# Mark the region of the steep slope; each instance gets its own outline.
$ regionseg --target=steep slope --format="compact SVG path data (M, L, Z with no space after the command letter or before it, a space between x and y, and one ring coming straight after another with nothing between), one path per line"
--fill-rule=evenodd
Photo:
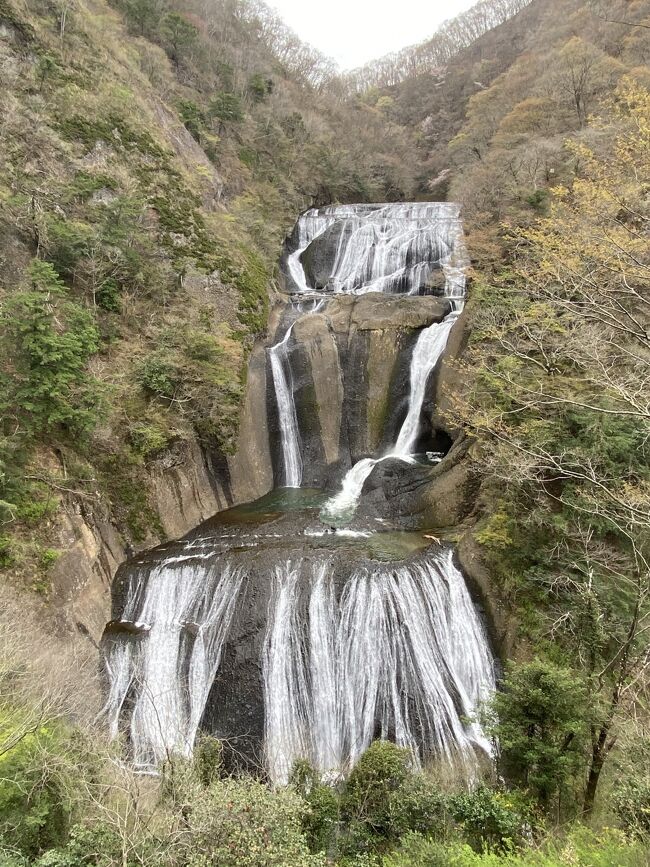
M104 3L3 3L0 7L3 151L0 157L0 253L4 264L0 292L4 308L0 389L3 423L0 447L1 565L16 586L30 587L64 610L71 599L83 622L97 600L85 600L83 586L100 595L126 550L177 535L244 494L218 487L219 470L236 447L247 358L256 335L264 331L280 244L296 213L313 201L401 197L409 188L409 140L377 111L360 104L347 106L320 92L323 60L298 42L262 7L226 3L201 11L185 7L182 14L147 3L112 8Z

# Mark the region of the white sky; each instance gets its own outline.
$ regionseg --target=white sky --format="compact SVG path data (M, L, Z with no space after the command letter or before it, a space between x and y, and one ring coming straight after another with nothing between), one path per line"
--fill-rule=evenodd
M342 69L351 69L383 55L432 36L439 24L474 5L476 0L394 0L268 0L269 4L277 10L285 22L304 40L335 60Z

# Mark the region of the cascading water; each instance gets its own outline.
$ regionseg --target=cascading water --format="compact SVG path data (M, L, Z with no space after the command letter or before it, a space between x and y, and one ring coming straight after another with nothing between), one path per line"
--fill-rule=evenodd
M343 480L339 493L327 501L322 510L324 520L335 522L352 518L366 481L376 465L387 458L396 458L411 462L420 427L420 418L429 378L445 350L451 329L462 309L465 291L465 275L466 259L458 211L455 205L387 206L371 214L371 232L364 225L353 232L344 252L337 251L334 282L358 293L370 291L386 291L385 286L395 286L394 274L398 272L409 294L418 294L434 260L440 265L445 278L444 295L450 302L451 310L443 322L434 324L422 330L415 345L410 367L410 394L407 414L394 445L386 454L378 458L364 458L351 468ZM407 220L407 228L381 242L377 240L386 223L378 222L395 210L400 216L387 221L391 227L397 219ZM389 275L381 271L392 261L393 272ZM317 224L309 222L310 229ZM381 268L377 274L377 262Z
M268 349L268 366L277 408L281 445L280 490L258 509L213 518L198 533L126 567L120 584L124 599L103 640L109 685L105 713L112 735L124 734L135 765L152 769L175 751L189 756L199 728L205 725L221 737L231 738L243 732L231 722L243 718L264 755L269 776L275 783L286 783L295 759L306 758L326 777L345 774L375 737L388 738L410 749L417 764L437 760L468 780L475 778L481 758L492 750L474 715L494 688L494 669L486 635L450 549L433 549L418 534L417 554L374 557L373 539L384 535L366 527L333 532L314 522L324 498L283 516L276 494L293 500L309 492L283 490L300 487L310 462L305 431L299 429L293 386L292 359L295 321L321 312L311 323L325 322L337 295L426 295L443 291L445 308L432 299L439 321L421 328L410 359L408 410L393 445L386 453L358 461L343 478L341 491L322 507L325 520L337 524L352 517L365 481L378 461L393 457L411 463L420 438L424 400L430 378L464 302L466 260L457 205L414 202L410 204L335 206L308 211L299 220L285 268L295 294L283 312L281 338ZM325 356L322 343L312 352L310 364L327 357L333 366L352 363L353 355ZM320 267L317 287L307 274L310 258ZM312 244L329 250L325 271ZM273 532L255 530L258 523L271 523ZM425 301L408 300L397 303L425 305Z
M105 663L110 682L110 690L104 710L112 736L118 735L123 706L131 702L129 736L131 757L136 766L147 768L159 764L175 752L187 756L191 753L211 686L219 666L223 643L229 627L244 577L242 570L217 560L212 552L202 552L190 544L180 555L164 560L152 569L135 570L127 592L128 601L120 622L111 625L124 628L136 624L141 637L121 641L109 640Z
M345 774L377 735L410 749L417 761L434 757L471 775L475 770L477 751L491 754L491 745L472 716L479 705L494 690L494 670L483 629L461 576L453 564L450 550L428 560L405 566L352 572L338 596L326 562L315 565L309 582L301 581L301 564L286 563L277 567L264 655L267 766L274 780L285 783L295 760L306 757L322 774Z
M287 330L282 340L269 349L269 353L274 390L278 412L283 459L283 486L288 487L300 487L302 479L302 463L300 443L300 436L293 393L290 363L287 350L293 324Z

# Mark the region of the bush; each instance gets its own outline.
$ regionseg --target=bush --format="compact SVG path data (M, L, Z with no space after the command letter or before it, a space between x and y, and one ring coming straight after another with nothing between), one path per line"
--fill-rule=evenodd
M441 843L434 840L428 839L420 834L414 832L406 835L400 843L399 850L383 857L383 867L452 867L451 852Z
M160 350L149 355L138 367L136 371L136 377L138 382L144 390L152 395L169 399L173 398L176 389L180 381L179 372L170 356L165 351Z
M201 783L205 786L210 785L220 778L223 768L223 745L221 741L216 738L204 733L200 737L195 746L193 757L194 766L198 777Z
M525 822L523 815L509 796L489 789L484 786L473 791L453 795L448 798L447 803L450 814L459 825L465 838L478 852L487 847L491 850L506 851L512 843L521 840Z
M228 92L220 92L215 95L210 102L209 112L211 116L216 118L223 122L229 122L234 123L243 121L243 110L240 98L237 94Z
M10 842L13 849L33 858L46 849L66 842L73 807L60 758L65 749L64 734L58 727L42 722L16 711L5 710L0 713L0 742L4 750L0 756L0 838Z
M87 433L95 426L99 413L100 384L87 371L87 363L99 347L99 335L90 313L65 297L65 288L51 263L34 259L28 269L33 288L15 293L5 301L0 328L0 350L10 362L13 374L0 395L0 409L22 419L24 426L33 436L63 430L78 437Z
M346 826L344 848L345 852L366 851L380 851L409 831L438 835L444 830L444 799L423 775L412 773L410 752L387 741L376 741L362 756L352 771L345 785L341 800L341 816Z
M302 819L302 828L311 851L330 853L336 849L340 817L339 797L337 791L331 787L322 783L317 772L306 761L302 760L295 764L289 781L302 797L307 807Z
M310 853L301 828L301 817L305 807L299 796L290 789L273 790L256 780L250 778L217 780L199 796L195 796L187 816L187 830L179 844L181 863L187 867L208 867L213 864L222 867L290 867L316 867L324 864L322 857Z
M614 808L625 830L642 837L650 837L650 779L636 779L632 778L614 788L613 797Z

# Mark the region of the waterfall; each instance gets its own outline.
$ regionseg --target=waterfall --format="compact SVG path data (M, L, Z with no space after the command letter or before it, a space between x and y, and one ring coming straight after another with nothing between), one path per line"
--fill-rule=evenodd
M293 323L287 330L282 340L269 349L269 354L277 408L283 459L283 486L288 487L300 487L302 479L302 465L300 437L293 392L290 366L287 348L293 327Z
M436 323L422 331L415 346L410 365L410 390L408 411L395 444L389 455L404 458L410 457L415 446L420 428L420 416L426 392L426 386L430 375L445 349L450 332L455 320L454 316L450 315L441 323Z
M412 262L398 267L410 269L407 291L412 295L419 290L423 276L435 255L445 277L444 294L451 306L451 311L443 321L422 330L415 345L410 366L410 390L407 414L394 445L386 454L377 458L364 458L352 467L343 479L340 491L325 503L322 510L322 518L329 522L347 521L352 518L366 481L376 465L387 458L398 458L407 462L411 460L420 429L421 414L429 378L445 350L450 332L463 307L467 258L462 239L462 230L456 205L420 205L386 206L370 216L374 222L389 212L395 212L395 220L412 220L416 227L398 232L395 237L389 236L382 242L374 223L370 232L363 226L356 230L342 253L338 253L335 268L339 284L357 292L386 290L387 281L394 283L394 274L381 273L391 261L396 269L401 262ZM382 228L390 226L391 222L381 224ZM364 276L369 282L360 282Z
M436 761L467 780L476 779L482 756L491 757L491 745L475 718L478 707L495 689L494 667L485 632L450 549L386 562L369 559L372 546L361 541L375 534L368 530L312 530L298 511L282 513L283 497L292 503L296 497L283 493L212 519L192 536L122 566L123 613L106 628L103 647L108 686L104 714L112 737L124 736L133 763L140 769L153 769L174 753L190 756L199 727L208 720L219 738L245 734L263 748L270 779L285 784L297 759L306 758L325 778L344 776L375 737L387 738L410 750L416 766ZM410 358L408 408L395 442L385 453L359 460L344 477L340 491L323 506L322 517L337 523L352 516L368 476L381 460L414 461L427 387L464 302L466 260L457 205L402 202L398 204L331 206L307 211L298 221L286 269L296 289L287 308L280 340L268 349L270 377L277 406L282 458L281 487L300 487L303 475L302 444L294 398L290 348L296 318L317 315L336 293L362 294L372 292L418 295L433 292L434 277L443 276L448 316L419 332ZM313 292L303 268L309 246L325 234L330 275L322 292ZM229 665L219 673L223 654Z
M313 566L311 580L299 581L303 565L287 562L276 569L264 655L267 766L274 781L285 784L294 761L305 757L324 775L345 774L377 735L410 749L416 764L436 759L470 779L476 772L478 755L491 755L491 745L474 716L478 705L493 692L496 678L485 634L460 572L454 567L450 550L411 565L352 572L338 596L327 562Z
M419 294L426 289L427 282L437 267L444 268L457 248L462 232L458 206L452 203L395 203L397 204L330 206L309 210L298 220L296 249L288 258L288 271L299 292L311 292L302 263L303 256L310 244L334 225L338 224L337 246L327 288L331 291L358 294L373 292Z
M201 554L188 547L182 555L165 560L152 569L135 570L127 594L128 601L121 622L124 626L138 621L142 633L139 638L125 637L110 640L105 662L111 685L104 711L112 736L119 734L121 716L126 704L130 705L129 745L134 765L143 768L155 767L173 753L190 755L208 696L219 666L223 644L228 631L243 580L243 571L220 562L211 553Z

